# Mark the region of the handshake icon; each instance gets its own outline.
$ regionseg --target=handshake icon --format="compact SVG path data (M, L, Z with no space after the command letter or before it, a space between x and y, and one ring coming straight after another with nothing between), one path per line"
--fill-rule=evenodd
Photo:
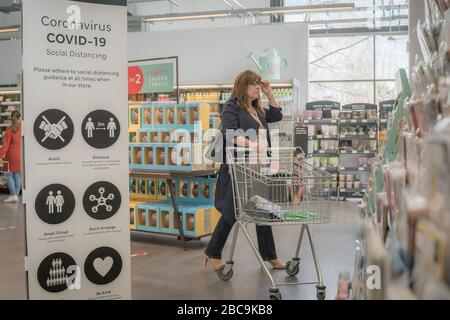
M68 128L67 124L65 121L65 116L61 118L58 122L59 123L52 123L44 116L41 117L45 120L43 120L40 125L39 128L45 132L45 135L41 141L42 142L43 142L49 138L54 140L59 139L64 142L65 142L64 138L62 136L62 132Z

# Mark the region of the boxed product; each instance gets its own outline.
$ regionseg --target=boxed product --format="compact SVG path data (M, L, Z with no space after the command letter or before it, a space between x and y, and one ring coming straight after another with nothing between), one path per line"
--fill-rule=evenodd
M352 118L355 119L364 119L366 118L366 114L365 110L356 110L352 111Z
M340 119L345 120L352 119L352 111L342 110L341 109L339 116Z

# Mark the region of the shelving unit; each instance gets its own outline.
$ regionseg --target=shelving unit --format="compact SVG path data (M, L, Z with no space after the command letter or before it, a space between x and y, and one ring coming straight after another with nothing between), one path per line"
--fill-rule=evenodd
M269 126L272 136L272 142L277 137L279 140L279 147L294 147L295 143L294 138L294 125L301 113L300 108L300 84L298 80L294 79L290 81L282 83L272 83L273 92L275 97L283 110L283 120L279 122L270 124ZM207 85L182 85L179 87L180 91L180 102L202 102L211 104L212 107L211 112L214 118L218 118L223 105L231 97L232 84L211 84ZM264 107L268 108L268 101L262 96ZM212 127L216 128L218 125L218 121L214 122L213 118L210 123L215 123ZM278 137L275 136L276 129L279 133ZM216 99L211 99L212 96Z
M4 130L10 125L10 116L12 111L21 109L21 93L20 89L16 86L12 86L10 87L0 87L0 146L2 145L3 135Z
M12 110L21 110L21 90L16 86L9 86L5 87L0 87L0 148L3 143L4 132L10 124L10 118ZM7 189L6 182L3 184L0 183L0 187L2 190Z
M376 105L362 103L345 105L341 107L338 102L328 101L315 101L307 104L303 124L309 127L309 139L312 146L310 154L313 164L335 176L332 187L332 197L341 200L356 198L361 199L366 191L369 177L377 150L378 122ZM331 167L328 162L332 162Z
M339 122L338 117L340 106L339 102L329 101L315 101L306 104L305 113L305 117L303 121L304 125L308 126L310 147L307 149L312 150L312 164L333 175L334 178L329 190L332 198L337 200L338 196L338 183L337 181L339 169L339 159L340 155L339 146Z

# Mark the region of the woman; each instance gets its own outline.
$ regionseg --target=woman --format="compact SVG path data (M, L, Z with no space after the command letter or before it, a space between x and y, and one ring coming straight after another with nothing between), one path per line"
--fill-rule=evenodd
M21 166L21 120L20 122L21 114L17 111L13 111L11 115L12 125L6 129L3 135L3 144L0 150L0 159L3 159L9 163L9 171L5 174L10 195L5 201L7 203L11 203L18 202L21 188L21 176L20 172Z
M260 138L252 139L240 135L232 142L239 146L259 150L270 144L270 137L268 131L268 123L280 121L282 117L281 109L273 95L271 86L268 81L261 81L261 77L252 71L248 70L242 72L236 77L231 97L225 104L221 114L222 132L241 129L245 131L254 129L254 132L266 132ZM222 215L215 229L205 253L205 266L209 260L216 270L221 266L221 253L230 232L236 220L235 216L231 178L228 172L228 166L224 164L220 167L215 196L215 206ZM263 260L268 261L276 269L285 269L285 264L277 258L271 226L256 226L258 245ZM269 102L269 109L263 109L260 94L261 89L267 97Z

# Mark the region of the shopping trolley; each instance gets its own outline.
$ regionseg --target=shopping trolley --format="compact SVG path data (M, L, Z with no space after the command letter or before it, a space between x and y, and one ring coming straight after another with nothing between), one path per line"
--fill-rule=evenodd
M232 237L231 247L227 261L216 270L219 278L226 281L232 278L234 265L233 258L238 233L241 228L244 234L270 282L271 286L269 291L271 300L282 300L279 286L286 285L316 284L318 300L324 300L326 287L324 284L322 274L312 241L309 225L328 223L330 219L329 204L331 195L330 190L332 175L308 163L308 160L297 160L294 156L295 148L274 148L268 149L267 156L262 157L252 150L240 148L227 148L226 152L232 183L235 213L237 222ZM288 275L294 277L300 272L300 260L299 253L305 231L309 241L318 281L306 283L293 282L285 283L276 283L264 262L254 242L247 231L247 226L252 223L263 226L290 226L297 225L301 226L299 238L294 256L286 265L286 271Z

